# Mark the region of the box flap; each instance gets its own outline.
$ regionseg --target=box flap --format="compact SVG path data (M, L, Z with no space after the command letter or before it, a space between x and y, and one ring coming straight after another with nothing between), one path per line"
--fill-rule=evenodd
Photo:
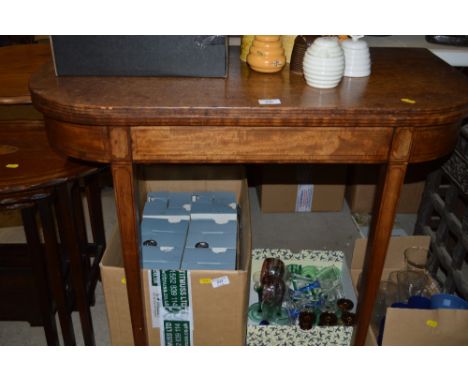
M386 269L399 270L405 268L404 251L407 248L415 246L420 246L425 248L429 248L430 242L430 236L408 236L404 237L391 237L384 267ZM351 269L354 270L362 270L364 262L367 243L367 239L357 239L354 248Z
M437 346L444 345L451 346L468 345L468 310L450 310L446 309L434 310L404 309L390 308L387 311L384 334L382 344L385 345L424 345Z

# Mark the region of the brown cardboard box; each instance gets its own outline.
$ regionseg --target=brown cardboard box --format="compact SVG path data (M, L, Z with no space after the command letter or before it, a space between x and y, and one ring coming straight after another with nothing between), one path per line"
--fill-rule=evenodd
M236 193L241 210L239 226L241 227L238 261L238 271L190 271L190 275L193 309L193 341L195 345L241 345L245 344L248 296L251 244L250 211L246 179L242 179L243 171L236 166L224 166L220 169L215 166L170 166L160 167L147 167L140 183L140 200L144 200L147 191L232 191ZM116 229L109 242L101 263L101 273L112 345L133 345L133 340L119 233ZM152 327L151 310L149 296L149 287L148 270L142 270L141 274L145 300L146 322L149 345L160 345L160 330ZM207 281L223 276L229 277L229 284L215 288Z
M388 308L385 323L384 334L382 344L385 345L468 345L468 310L450 310L446 309L432 310ZM382 280L387 280L389 272L405 269L404 249L413 246L429 247L430 241L429 236L407 236L405 237L392 237L389 246L382 276ZM351 275L354 285L356 285L364 263L365 250L367 243L367 239L357 239L355 245L351 269ZM366 345L377 345L377 334L369 328Z
M261 183L257 188L262 212L266 213L283 212L298 212L341 211L343 205L346 177L346 166L342 165L312 165L308 166L278 165L271 165L261 167ZM302 195L302 204L300 200Z
M378 166L356 165L349 168L349 179L345 195L346 200L350 208L353 213L371 213L375 197L376 187L378 180ZM421 199L425 184L425 179L428 173L428 166L419 165L415 165L409 167L401 193L397 208L397 213L417 213Z

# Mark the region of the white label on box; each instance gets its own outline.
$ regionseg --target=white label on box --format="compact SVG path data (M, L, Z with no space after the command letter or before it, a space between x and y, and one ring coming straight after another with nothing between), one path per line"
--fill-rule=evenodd
M151 310L152 328L160 328L160 317L159 313L160 299L159 287L156 279L153 278L154 271L150 270L148 272L149 290L150 306Z
M312 208L312 204L314 191L314 185L299 184L297 190L296 201L296 205L295 212L310 212Z
M279 99L259 99L258 102L261 105L279 105L281 104L281 100Z
M228 276L221 276L223 277L216 278L211 280L212 286L213 288L217 288L222 286L229 285L230 283Z
M191 280L189 271L181 271L149 270L148 276L149 280L150 301L152 324L153 328L160 328L160 335L161 345L193 345L193 313L191 293Z

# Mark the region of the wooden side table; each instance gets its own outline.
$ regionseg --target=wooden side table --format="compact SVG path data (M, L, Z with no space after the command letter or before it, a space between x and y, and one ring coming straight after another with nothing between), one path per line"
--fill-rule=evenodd
M99 181L103 167L71 161L53 151L48 144L41 116L30 112L32 108L29 87L29 80L32 73L45 63L51 61L51 53L49 44L11 45L0 49L0 119L6 115L10 122L0 121L0 207L4 209L20 209L28 244L1 245L0 267L5 286L0 292L4 297L0 319L26 320L44 326L48 344L58 344L58 339L54 312L58 310L65 344L75 344L75 336L70 316L72 310L79 310L85 344L92 346L95 342L90 307L94 302L94 291L99 275L99 262L105 247L105 241ZM93 243L87 239L81 196L82 188L86 193L93 237ZM40 217L41 226L36 225L36 214ZM89 259L90 255L95 258L92 267ZM39 295L33 293L31 302L31 290L37 291ZM10 288L16 284L19 288ZM34 121L18 121L30 119Z
M278 74L255 73L239 60L239 50L234 48L230 53L228 78L88 78L56 77L50 64L33 75L30 85L34 105L44 114L50 143L55 148L72 157L110 163L112 168L134 338L137 345L147 344L140 274L140 248L138 236L138 212L135 200L135 164L155 163L372 163L381 165L381 178L373 218L359 300L355 344L364 344L381 276L400 191L408 163L430 161L450 153L455 144L462 119L468 112L468 80L425 49L371 48L372 74L367 78L345 78L336 89L321 90L308 87L302 77L290 73L287 66ZM259 99L278 100L272 105L260 105Z
M99 278L99 263L105 247L104 229L100 196L99 177L105 167L98 167L69 159L54 152L48 144L43 121L31 122L0 122L0 209L20 209L28 244L0 244L0 274L11 282L3 285L2 294L6 298L2 302L2 309L13 308L8 312L2 311L3 318L26 320L30 317L30 310L19 304L38 304L48 344L59 345L55 316L57 309L65 345L76 345L71 315L72 310L79 310L85 345L95 345L95 340L90 307L93 303L96 283ZM90 216L94 239L91 244L86 237L80 182L84 183L89 202ZM14 300L18 294L38 300ZM92 266L89 259L90 254L95 257ZM22 292L16 288L15 284L23 287ZM39 215L40 227L35 216Z

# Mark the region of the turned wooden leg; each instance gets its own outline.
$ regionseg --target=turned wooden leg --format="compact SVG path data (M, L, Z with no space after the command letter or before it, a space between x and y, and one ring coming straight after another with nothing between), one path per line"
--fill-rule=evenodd
M367 246L366 255L361 281L361 289L359 292L359 301L357 309L357 325L355 335L355 345L364 345L373 310L374 303L377 295L384 265L389 242L391 235L394 222L396 209L402 185L405 177L407 164L394 164L382 165L380 178L378 188L378 196L373 210L372 223Z
M138 219L138 212L135 199L135 186L133 165L129 162L118 162L112 164L112 171L114 184L115 196L122 246L127 288L134 340L135 345L147 345L147 339L145 321L143 293L141 283L140 260Z

